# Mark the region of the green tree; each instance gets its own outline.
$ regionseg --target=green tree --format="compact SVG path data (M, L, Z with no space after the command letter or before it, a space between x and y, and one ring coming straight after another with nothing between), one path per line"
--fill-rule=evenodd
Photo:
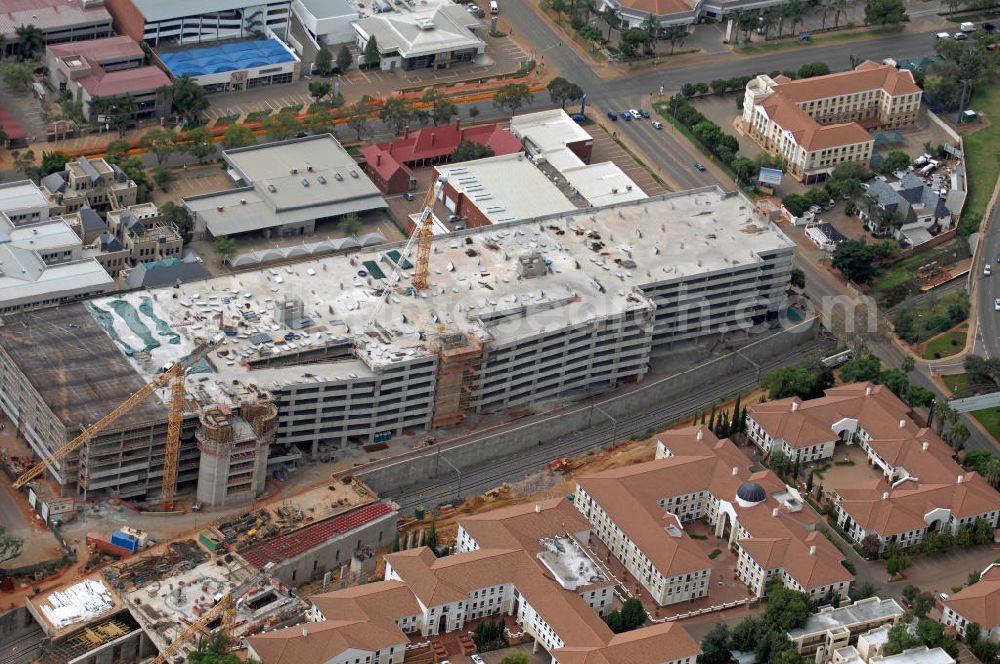
M379 66L381 61L381 56L376 38L373 34L366 44L363 50L363 61L366 68L374 68Z
M154 168L153 175L153 179L157 186L159 186L162 191L167 192L169 185L174 179L174 174L171 168L163 164L159 164Z
M991 664L996 661L1000 648L995 644L985 639L979 639L970 645L970 649L974 656L984 664Z
M225 148L230 149L248 146L256 143L256 137L253 131L248 127L241 125L231 125L223 132L222 144Z
M820 389L820 382L818 373L810 368L799 366L790 366L769 371L763 375L761 381L761 386L767 389L769 398L778 399L795 396L805 399L814 397Z
M301 122L294 113L287 111L282 111L265 117L260 127L265 131L268 138L273 141L284 140L292 137L302 130L303 126Z
M414 109L412 103L405 99L397 96L386 99L379 114L379 118L389 127L392 129L393 133L399 135L415 116Z
M430 105L429 116L435 126L442 124L447 124L458 111L455 106L444 93L437 89L432 88L426 91L422 96L420 100L422 103Z
M790 281L791 285L804 290L806 282L804 270L798 268L793 268L790 273Z
M908 154L899 150L895 150L889 152L884 161L882 167L883 173L894 173L898 171L905 171L909 166L911 161Z
M788 470L791 464L788 457L784 453L776 449L771 451L767 459L769 467L776 473L779 475L784 475Z
M33 168L36 160L36 156L33 150L29 149L25 150L14 150L10 152L15 170L27 173L27 171Z
M494 94L493 105L499 110L504 111L511 116L515 115L518 110L529 103L534 98L527 84L521 83L511 83L503 86Z
M825 75L829 74L830 72L829 66L824 62L820 61L821 62L815 62L803 64L798 71L798 77L801 79Z
M197 159L198 163L203 163L206 158L216 153L216 148L213 135L206 127L197 127L186 132L187 143L183 145L183 149L192 156Z
M347 112L348 119L347 122L348 127L355 131L358 140L368 132L368 116L374 111L370 101L363 99L348 107Z
M148 201L150 192L152 191L153 184L146 172L142 159L135 155L130 156L114 156L106 157L109 164L118 165L129 178L137 184L137 202L141 203Z
M614 608L605 619L605 621L613 633L620 633L623 631L622 626L623 625L620 611Z
M898 24L904 21L906 17L906 8L903 0L868 0L865 9L865 20L866 24L881 26L893 25Z
M209 107L210 103L204 88L191 78L187 73L174 79L171 85L166 88L166 96L170 99L174 111L183 117L186 123L195 123L203 112Z
M758 173L759 169L753 161L746 157L739 156L734 159L730 165L735 174L738 184L745 185L752 185Z
M339 221L339 228L343 231L345 236L349 237L355 235L361 227L361 221L357 213L351 213L344 215Z
M494 156L494 150L488 146L466 140L462 140L458 146L452 154L452 162L458 162L474 160Z
M342 44L336 56L336 64L338 72L343 73L350 69L353 62L353 58L347 44Z
M808 199L804 195L792 193L787 195L782 198L782 204L794 217L799 217L806 213L811 205Z
M547 87L552 102L558 104L564 108L567 102L581 100L583 92L580 86L562 77L557 77L551 80Z
M887 641L883 650L883 655L886 656L898 654L905 650L921 646L923 642L919 636L912 634L908 631L908 624L902 621L890 628Z
M644 624L647 618L646 612L641 602L638 598L632 597L625 601L621 610L623 631L628 631L636 629Z
M145 132L141 139L140 144L154 154L158 165L163 164L169 157L173 153L178 150L178 142L180 137L171 129L165 128L154 128Z
M32 59L39 51L43 50L45 43L45 39L43 31L35 25L29 24L17 26L15 32L18 43L18 51L21 59Z
M131 144L125 139L115 139L107 144L105 148L105 153L109 155L124 155L128 153L131 148Z
M313 71L316 75L323 76L330 76L334 71L334 64L333 55L327 47L323 44L318 51L313 64Z
M529 664L529 657L523 652L516 652L509 655L507 655L501 660L500 664Z
M308 89L310 96L314 98L316 102L320 102L321 100L332 92L333 87L331 83L324 81L314 80L309 82Z
M673 25L662 29L661 35L664 40L670 43L670 53L673 54L677 46L682 46L690 34L687 26L681 25Z
M840 369L840 377L843 382L848 383L863 381L876 381L881 373L881 360L876 356L872 355L845 362Z
M7 86L16 90L24 91L28 90L34 78L32 65L18 62L9 62L3 66L3 79Z
M839 270L850 280L856 283L864 284L871 280L877 270L875 265L876 255L873 247L860 240L847 240L838 245L832 255L832 265Z
M236 252L237 248L236 242L231 238L227 236L221 236L214 239L213 246L215 252L221 255L226 256L232 255Z
M167 201L159 207L162 223L175 227L186 244L192 240L193 221L189 213L186 208L171 201Z
M702 655L697 659L705 664L724 664L730 661L731 657L730 644L730 634L728 626L724 623L717 623L715 627L706 635L701 643Z
M60 109L62 118L81 125L85 120L83 110L83 105L82 101L77 101L70 99L63 99L60 103Z
M38 170L39 177L43 177L51 173L63 171L69 161L69 157L64 153L60 151L43 152L41 164Z

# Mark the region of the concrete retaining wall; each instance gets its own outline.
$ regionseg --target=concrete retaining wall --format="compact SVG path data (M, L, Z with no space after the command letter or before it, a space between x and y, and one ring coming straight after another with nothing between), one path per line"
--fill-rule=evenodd
M431 484L435 480L454 481L458 470L465 472L514 455L536 449L546 443L598 425L605 425L613 418L618 421L618 438L625 438L636 433L629 428L629 419L639 414L660 408L672 399L682 398L693 389L756 368L755 363L768 361L816 338L819 326L811 319L791 328L757 341L737 351L702 364L695 368L654 381L649 381L637 388L597 403L571 406L547 417L450 447L435 454L427 454L359 472L357 477L385 497L398 496L410 489Z

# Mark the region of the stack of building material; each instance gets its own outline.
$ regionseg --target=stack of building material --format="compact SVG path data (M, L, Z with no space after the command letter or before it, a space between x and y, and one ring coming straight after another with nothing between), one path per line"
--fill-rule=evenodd
M52 593L48 598L47 603L41 606L41 610L54 627L60 629L74 623L89 620L111 610L114 606L114 600L108 588L100 581L88 579L63 590Z

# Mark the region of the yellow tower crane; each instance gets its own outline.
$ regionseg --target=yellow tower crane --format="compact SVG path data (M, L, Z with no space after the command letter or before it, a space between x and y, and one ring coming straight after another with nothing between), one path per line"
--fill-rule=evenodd
M183 421L185 396L184 379L185 371L218 346L224 337L220 333L208 343L198 348L186 358L168 367L131 396L63 446L25 472L13 482L14 488L20 488L40 475L54 463L80 447L152 394L172 380L171 397L168 407L168 427L165 453L161 505L161 509L172 509L175 489L181 425Z

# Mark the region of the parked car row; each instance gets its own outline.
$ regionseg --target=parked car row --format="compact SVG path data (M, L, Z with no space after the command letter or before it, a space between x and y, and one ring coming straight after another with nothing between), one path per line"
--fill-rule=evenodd
M648 119L650 118L650 112L644 109L631 109L619 112L611 111L607 111L607 117L613 121L617 121L619 116L620 118L625 121Z

